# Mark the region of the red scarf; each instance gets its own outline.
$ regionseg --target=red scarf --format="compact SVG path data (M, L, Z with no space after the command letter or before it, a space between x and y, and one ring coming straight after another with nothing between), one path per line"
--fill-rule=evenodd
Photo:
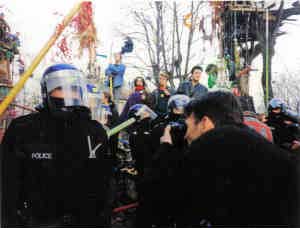
M135 86L135 91L140 91L144 90L144 86Z

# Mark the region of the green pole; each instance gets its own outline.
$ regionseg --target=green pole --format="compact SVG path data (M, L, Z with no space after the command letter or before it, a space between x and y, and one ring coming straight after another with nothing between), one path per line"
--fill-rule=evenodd
M265 55L266 63L265 67L266 73L266 93L265 97L266 101L266 105L268 104L269 100L269 18L268 7L266 10L266 41L266 57Z
M122 130L126 128L136 122L136 119L135 118L131 118L126 121L115 127L110 130L107 131L108 138L109 137L110 137L115 134L116 134Z

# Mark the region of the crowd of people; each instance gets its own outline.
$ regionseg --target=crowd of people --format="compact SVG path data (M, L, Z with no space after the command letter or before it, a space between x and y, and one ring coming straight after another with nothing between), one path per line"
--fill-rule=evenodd
M169 75L164 71L159 74L157 89L151 92L147 89L145 81L141 76L134 79L134 90L127 100L123 109L119 114L115 103L119 98L125 68L117 64L112 64L106 71L108 78L114 89L113 96L108 92L103 92L102 107L106 114L101 123L91 119L90 111L88 107L86 86L82 72L72 65L66 64L59 64L51 66L44 72L41 83L43 104L39 111L13 120L5 134L1 149L2 213L2 227L111 227L111 219L116 193L114 183L118 149L118 135L108 137L105 129L110 129L130 118L135 118L135 122L126 131L137 174L135 181L138 195L138 206L136 210L136 217L133 227L181 228L208 227L264 227L295 227L299 226L299 168L297 152L300 148L299 135L299 117L295 114L279 99L273 98L269 104L267 117L256 113L251 98L240 94L238 86L233 88L233 92L218 91L210 92L200 81L202 70L201 66L194 66L191 70L190 78L180 84L177 90L168 86Z

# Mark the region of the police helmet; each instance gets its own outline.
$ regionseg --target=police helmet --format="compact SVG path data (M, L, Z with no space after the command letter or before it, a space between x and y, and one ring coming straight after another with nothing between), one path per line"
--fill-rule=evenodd
M129 108L128 114L128 118L136 118L138 120L144 119L144 118L148 117L153 120L153 119L157 118L157 114L146 105L144 104L135 104Z
M44 73L41 80L41 89L43 101L43 105L50 110L70 111L75 107L88 107L87 86L84 77L83 73L74 66L69 64L56 64L47 68Z
M177 112L183 114L185 106L189 103L190 99L188 96L181 94L176 94L178 95L173 95L169 100L167 105L168 109L168 111L172 113L175 109L176 111Z
M268 111L271 112L272 110L280 108L283 111L285 109L285 105L283 101L281 99L277 98L274 98L270 100L268 106Z

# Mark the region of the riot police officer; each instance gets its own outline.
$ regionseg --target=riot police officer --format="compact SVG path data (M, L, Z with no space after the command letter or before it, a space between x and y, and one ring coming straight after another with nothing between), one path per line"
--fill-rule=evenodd
M293 151L300 151L300 132L299 127L300 119L298 115L292 111L288 109L288 108L283 101L277 98L273 98L269 103L268 108L268 118L267 123L272 129L274 138L274 142L281 147Z
M62 227L69 226L92 227L109 227L109 208L107 204L108 182L111 170L107 149L108 140L105 130L98 122L91 120L91 114L87 104L87 96L86 85L82 72L72 65L66 64L57 64L47 68L43 75L41 83L43 106L39 111L13 120L4 137L2 157L2 171L3 201L2 209L3 219L3 227L15 227L19 225L23 227Z

